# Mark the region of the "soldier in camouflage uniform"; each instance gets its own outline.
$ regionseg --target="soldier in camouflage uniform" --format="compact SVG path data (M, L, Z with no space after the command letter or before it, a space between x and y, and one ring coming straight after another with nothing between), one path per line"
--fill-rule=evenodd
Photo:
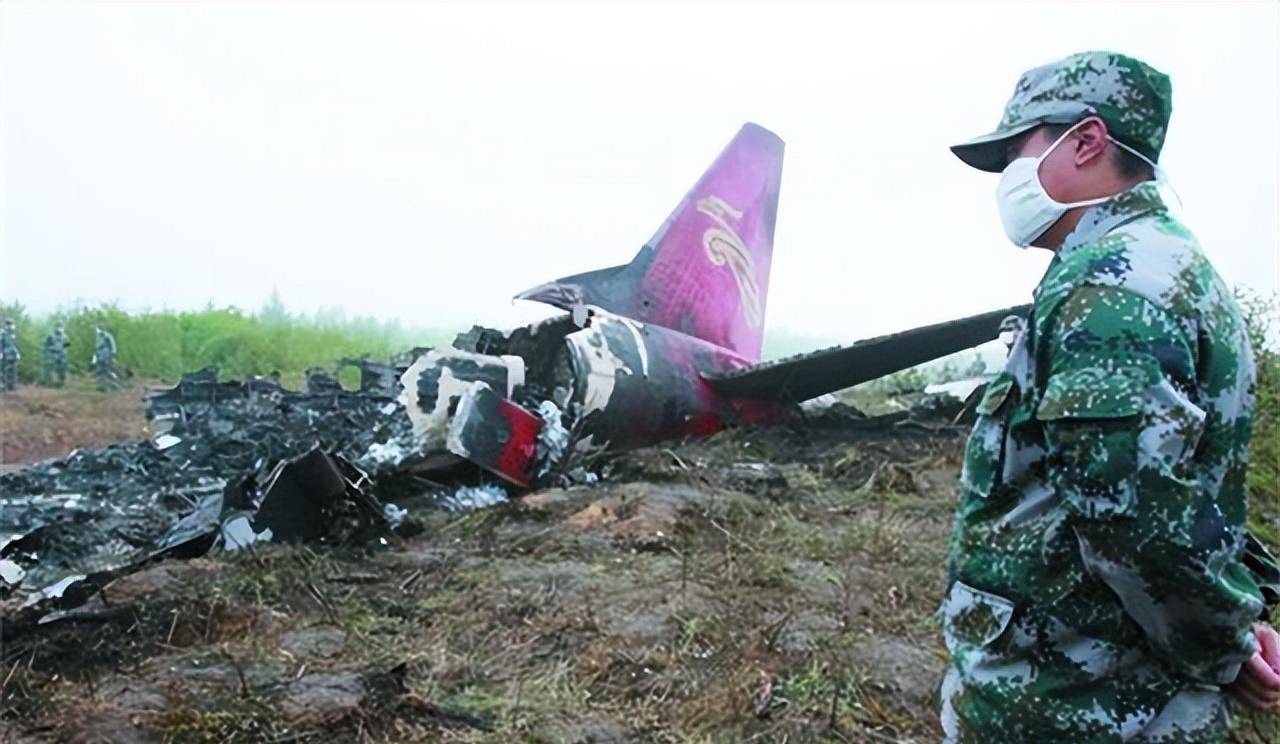
M1255 372L1248 336L1231 292L1214 270L1193 235L1167 211L1153 180L1170 112L1169 78L1138 60L1112 53L1083 53L1030 71L1020 78L997 131L951 148L966 164L1003 175L998 191L1005 228L1015 243L1049 248L1056 253L1034 296L1034 309L1014 338L1006 368L987 386L965 454L959 507L949 549L949 587L940 612L951 664L941 689L943 727L948 741L1025 742L1217 741L1228 725L1222 687L1236 681L1266 698L1270 684L1280 684L1280 654L1272 645L1274 630L1254 623L1266 612L1258 578L1244 566L1245 475ZM1074 192L1043 198L1052 188L1050 173Z
M0 333L0 388L6 391L15 390L17 385L17 369L20 356L17 344L16 327L13 321L10 319L5 321L3 329Z
M44 347L44 368L43 372L45 384L60 386L64 385L67 365L67 353L69 341L64 328L61 324L56 327L55 331L46 337Z
M99 327L96 331L95 353L92 361L94 366L99 388L104 391L118 388L118 379L113 365L117 354L117 347L113 334Z
M42 368L40 380L40 385L52 385L52 378L53 374L52 369L53 362L54 344L53 334L51 333L46 335L42 348Z

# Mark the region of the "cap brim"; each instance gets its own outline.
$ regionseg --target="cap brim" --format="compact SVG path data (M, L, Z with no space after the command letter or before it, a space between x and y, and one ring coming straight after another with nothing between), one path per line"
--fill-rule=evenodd
M997 173L1001 172L1007 164L1006 150L1009 140L1037 126L1044 122L1032 121L1007 130L994 132L971 139L963 143L951 146L950 149L957 157L970 166L983 171Z

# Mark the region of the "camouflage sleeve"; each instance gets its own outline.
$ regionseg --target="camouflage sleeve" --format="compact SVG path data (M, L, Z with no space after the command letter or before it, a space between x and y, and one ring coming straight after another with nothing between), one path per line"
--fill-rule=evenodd
M1085 569L1111 587L1129 617L1140 626L1152 649L1172 669L1194 680L1219 685L1233 680L1241 664L1257 649L1250 625L1263 606L1257 583L1241 561L1244 539L1242 505L1225 504L1198 479L1195 453L1207 416L1183 391L1193 389L1195 357L1185 333L1168 313L1138 295L1117 287L1082 287L1068 296L1052 319L1037 357L1050 373L1036 415L1045 422L1049 482L1065 498Z

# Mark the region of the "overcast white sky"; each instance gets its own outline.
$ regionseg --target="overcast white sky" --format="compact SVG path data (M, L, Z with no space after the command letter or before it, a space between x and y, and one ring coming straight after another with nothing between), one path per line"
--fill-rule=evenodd
M197 307L209 301L257 309L275 286L294 310L330 306L426 326L483 322L507 327L545 315L537 306L509 301L516 291L561 275L626 262L744 121L760 122L787 141L767 324L834 340L849 340L1026 301L1049 256L1041 250L1019 251L1004 239L994 207L995 176L966 169L946 145L992 129L1020 71L1075 51L1107 47L1139 56L1173 76L1174 113L1163 159L1187 219L1225 279L1272 293L1277 285L1278 3L1248 3L607 4L219 3L1 3L3 188L0 296L42 311L75 301L117 301L130 308Z

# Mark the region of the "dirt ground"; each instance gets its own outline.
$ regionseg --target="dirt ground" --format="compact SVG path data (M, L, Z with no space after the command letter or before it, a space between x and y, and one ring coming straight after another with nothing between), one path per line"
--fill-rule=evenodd
M938 740L934 694L946 661L933 615L943 586L943 563L963 431L900 426L881 430L797 425L722 433L708 440L639 451L612 460L601 484L535 492L508 504L465 514L421 512L422 533L368 553L274 545L229 557L169 562L119 580L84 610L92 616L7 643L0 667L0 741L80 742L381 741L509 742L916 742ZM1239 741L1275 741L1276 728L1247 719L1240 728Z
M33 462L64 455L76 448L94 447L141 438L145 421L143 399L147 387L142 381L128 380L120 390L110 393L99 392L89 378L72 376L63 389L24 385L13 391L0 393L0 464L8 465Z

